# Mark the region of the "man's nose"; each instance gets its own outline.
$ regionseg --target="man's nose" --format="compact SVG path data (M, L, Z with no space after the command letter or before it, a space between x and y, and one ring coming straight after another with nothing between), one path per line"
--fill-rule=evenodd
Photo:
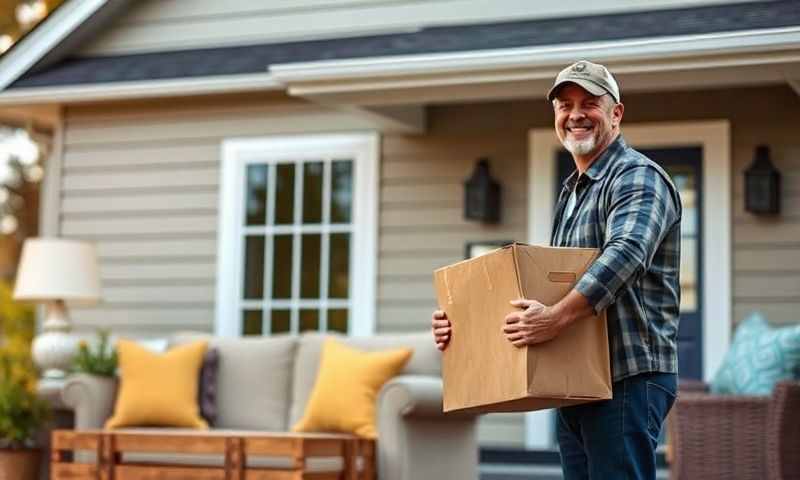
M584 111L579 107L575 107L570 111L569 118L574 121L584 119L586 116Z

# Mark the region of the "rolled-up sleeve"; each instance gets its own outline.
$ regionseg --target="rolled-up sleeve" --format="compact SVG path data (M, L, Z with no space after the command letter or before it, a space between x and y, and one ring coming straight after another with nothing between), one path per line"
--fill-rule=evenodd
M596 312L601 312L614 302L618 291L625 285L633 282L648 269L659 246L666 235L680 219L680 206L672 187L655 167L642 165L631 168L616 178L611 186L609 207L607 212L605 241L600 254L576 284L575 289L585 296Z

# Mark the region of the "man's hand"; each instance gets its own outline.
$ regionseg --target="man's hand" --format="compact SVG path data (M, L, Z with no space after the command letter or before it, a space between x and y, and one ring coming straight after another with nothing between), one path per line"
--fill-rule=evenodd
M512 305L523 310L510 313L505 318L505 323L503 330L506 337L514 346L519 347L545 342L554 338L566 327L567 323L563 317L557 315L554 307L546 306L535 300L520 299L511 301Z
M447 318L445 312L441 310L435 310L432 315L432 331L437 348L442 351L446 348L449 342L451 333L451 327L450 322Z

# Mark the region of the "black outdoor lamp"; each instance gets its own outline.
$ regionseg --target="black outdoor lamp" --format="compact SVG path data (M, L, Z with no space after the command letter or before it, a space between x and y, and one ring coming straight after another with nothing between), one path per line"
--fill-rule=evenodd
M780 210L780 173L769 160L769 147L761 145L756 147L755 157L751 165L745 172L745 210L755 214L778 214Z
M465 181L465 194L464 217L469 220L477 220L486 223L496 223L500 221L501 185L491 177L489 170L488 158L480 158L477 163L471 177Z

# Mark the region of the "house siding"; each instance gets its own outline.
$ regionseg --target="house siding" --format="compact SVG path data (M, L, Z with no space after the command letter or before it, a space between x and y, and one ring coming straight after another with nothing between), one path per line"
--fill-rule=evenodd
M706 0L663 0L644 2L637 0L610 0L594 1L591 5L573 0L546 3L520 0L272 0L268 3L243 0L191 0L143 0L135 2L130 10L78 53L82 55L104 55L251 44L304 39L338 37L389 32L406 32L429 26L504 21L574 15L578 12L583 15L674 7L683 7L711 3Z
M107 325L119 333L158 336L177 330L213 330L220 144L224 138L285 133L362 130L371 128L364 120L282 97L253 95L215 98L66 107L59 224L60 234L97 241L105 299L99 307L72 310L78 330ZM382 138L378 258L377 332L425 330L435 305L431 270L464 258L464 242L478 240L527 240L527 131L552 125L551 107L544 101L514 101L428 107L429 133L418 135L385 134ZM788 86L632 95L626 97L625 123L726 119L731 122L733 201L733 311L736 324L753 309L760 309L775 324L797 323L800 304L800 148L793 113L800 108L800 99ZM743 172L751 161L756 144L770 145L774 163L783 175L782 214L776 218L759 218L743 211ZM481 156L489 157L492 173L503 186L502 222L489 226L463 220L463 182ZM489 416L481 421L479 432L483 445L521 446L524 441L524 420L519 414Z

